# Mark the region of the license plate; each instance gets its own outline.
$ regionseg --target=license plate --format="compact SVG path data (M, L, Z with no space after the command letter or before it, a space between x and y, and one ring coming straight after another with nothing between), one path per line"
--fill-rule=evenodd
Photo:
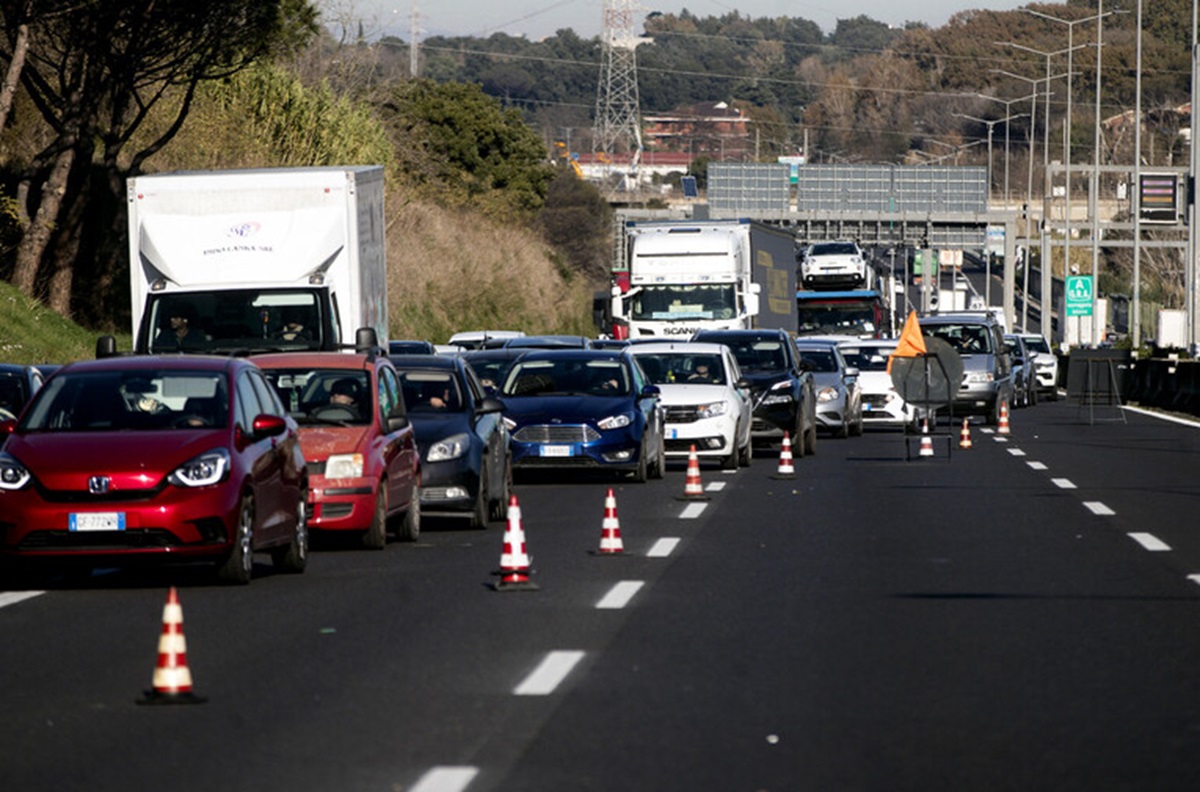
M543 445L540 449L540 456L545 457L568 457L572 456L572 446L568 445Z
M102 531L123 531L126 527L126 517L124 512L107 512L103 513L69 513L69 530L73 532Z

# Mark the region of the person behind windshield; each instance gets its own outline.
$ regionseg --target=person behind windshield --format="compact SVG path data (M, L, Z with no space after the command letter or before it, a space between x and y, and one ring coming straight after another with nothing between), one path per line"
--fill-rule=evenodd
M285 306L282 312L283 325L276 334L277 338L287 341L306 341L311 340L311 333L303 324L302 310L291 306Z
M179 351L200 349L204 347L206 339L201 331L192 327L192 321L194 314L190 307L184 304L180 304L168 311L169 329L160 331L153 344L154 351Z
M352 379L344 378L335 381L330 389L329 405L344 407L352 411L357 412L359 385Z
M688 377L688 382L711 383L714 381L708 364L704 362L697 362L693 371Z

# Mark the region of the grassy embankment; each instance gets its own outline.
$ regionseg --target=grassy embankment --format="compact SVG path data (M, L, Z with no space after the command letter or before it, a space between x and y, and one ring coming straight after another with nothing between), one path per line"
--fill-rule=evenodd
M94 357L97 333L79 326L37 302L26 297L7 283L0 282L0 362L23 364L61 364ZM131 347L129 334L117 335L117 348L127 350Z

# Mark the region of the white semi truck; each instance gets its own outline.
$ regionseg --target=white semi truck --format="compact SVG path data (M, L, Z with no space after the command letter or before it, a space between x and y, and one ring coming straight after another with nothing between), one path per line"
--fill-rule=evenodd
M781 328L794 331L796 324L794 235L760 222L745 220L706 220L702 221L632 221L626 224L626 270L614 272L612 295L612 314L618 337L638 338L653 337L685 339L702 329Z
M353 344L359 328L373 328L379 343L386 347L388 322L383 170L379 165L181 172L137 176L127 181L132 323L136 353L180 351L221 353L291 349L335 350Z

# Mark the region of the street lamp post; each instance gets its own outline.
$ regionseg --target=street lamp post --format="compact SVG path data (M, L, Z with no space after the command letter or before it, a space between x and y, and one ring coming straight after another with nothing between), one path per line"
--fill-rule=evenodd
M1036 87L1035 92L1029 95L1008 100L981 93L975 94L980 98L1000 103L1005 105L1005 120L1014 119L1028 115L1031 119L1031 126L1036 123L1035 110L1036 112ZM1009 160L1010 126L1005 124L1005 164L1004 185L1005 205L1006 211L1010 204L1009 181ZM1010 105L1023 100L1031 100L1031 112L1027 114L1012 115ZM1032 159L1032 145L1030 145L1030 156Z

